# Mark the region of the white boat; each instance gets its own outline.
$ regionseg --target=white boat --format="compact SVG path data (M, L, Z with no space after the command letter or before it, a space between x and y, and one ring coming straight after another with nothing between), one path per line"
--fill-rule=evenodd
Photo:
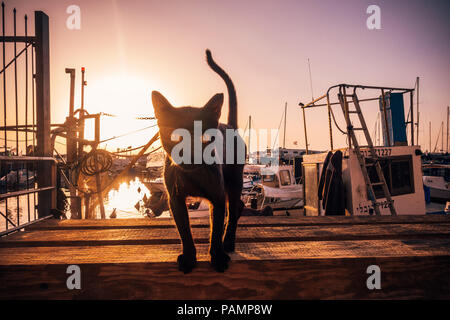
M421 159L418 146L395 146L393 147L375 147L375 151L379 154L387 154L382 158L381 163L396 211L398 215L414 215L425 214L425 200L422 182ZM345 148L339 150L343 151L342 170L342 178L345 192L346 214L351 215L375 215L372 202L369 198L362 172L354 149ZM318 199L317 187L319 183L319 179L327 153L306 155L302 158L305 175L305 200L305 215L324 215L322 200ZM382 215L391 215L383 190L379 188L374 188ZM368 150L362 149L363 153L368 155Z
M430 191L430 197L436 199L447 201L450 201L450 165L438 164L424 164L422 168L423 170L423 183Z
M253 208L262 210L266 206L270 206L274 209L280 209L278 208L288 209L301 206L303 205L303 185L295 183L295 178L293 172L293 167L289 165L282 165L280 166L273 166L261 167L261 182L255 184L253 188L243 194L243 200L246 205Z
M327 175L322 175L325 160L328 152L304 155L302 164L305 192L305 215L315 216L320 215L375 215L377 206L381 215L422 215L426 214L425 199L422 178L421 146L415 145L414 132L408 132L404 103L404 95L412 95L415 89L339 84L329 88L325 94L306 104L300 104L303 109L303 113L306 145L308 146L305 109L320 107L328 108L328 124L330 139L331 153L336 156L333 163L329 161ZM382 120L380 128L371 136L363 115L364 107L359 106L363 102L379 108ZM346 136L346 147L338 149L333 146L333 126ZM339 109L342 113L344 120L336 121L335 112ZM381 166L382 178L377 173L375 161ZM383 187L387 187L392 202L388 201ZM364 164L364 171L358 159L358 150ZM414 114L412 102L409 107L409 113ZM364 97L360 101L357 92ZM367 172L367 184L363 172ZM320 124L315 123L315 128L320 128ZM337 101L333 99L337 93ZM342 152L342 158L338 151ZM374 150L375 156L371 155Z

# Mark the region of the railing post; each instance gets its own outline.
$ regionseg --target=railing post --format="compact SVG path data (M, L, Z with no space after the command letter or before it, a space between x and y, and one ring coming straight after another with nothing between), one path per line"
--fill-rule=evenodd
M35 11L35 31L36 41L35 45L36 59L36 91L37 141L37 149L36 151L38 156L52 156L50 133L50 79L49 38L49 18L43 11ZM41 218L49 214L51 209L56 208L56 189L40 192L38 199L38 216ZM56 174L53 174L52 164L48 161L40 161L37 172L38 187L45 187L52 186L54 182Z

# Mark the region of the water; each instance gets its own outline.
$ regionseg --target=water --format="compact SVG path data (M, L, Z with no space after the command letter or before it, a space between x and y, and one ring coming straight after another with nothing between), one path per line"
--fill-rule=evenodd
M8 219L14 224L8 223L8 229L13 228L15 225L22 224L35 220L37 217L37 211L34 210L35 206L34 195L30 194L17 197L9 198L7 201L7 213L6 210L6 200L0 200L0 211L2 215L0 217L0 231L6 230L6 220L3 215L7 214ZM17 203L19 204L19 208L17 207ZM37 198L36 201L37 204Z
M146 216L145 209L143 206L143 196L150 197L150 191L137 177L130 181L121 183L117 189L111 190L105 198L104 203L106 214L106 218L108 218L115 208L118 219L135 218L142 218ZM134 206L139 202L139 210Z

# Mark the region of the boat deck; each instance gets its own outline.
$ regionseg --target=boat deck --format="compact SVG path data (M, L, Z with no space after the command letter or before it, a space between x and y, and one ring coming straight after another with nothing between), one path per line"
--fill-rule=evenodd
M36 224L25 230L0 239L0 298L21 299L321 299L450 298L450 216L433 215L429 216L329 217L241 217L237 238L236 252L231 255L230 268L223 274L213 271L208 261L209 222L207 218L191 218L192 229L197 246L198 266L192 273L185 275L178 271L175 261L181 249L180 241L172 219L52 220ZM81 289L67 290L67 266L77 264L81 270ZM381 270L381 289L368 290L366 283L369 276L366 271L369 265L378 265Z

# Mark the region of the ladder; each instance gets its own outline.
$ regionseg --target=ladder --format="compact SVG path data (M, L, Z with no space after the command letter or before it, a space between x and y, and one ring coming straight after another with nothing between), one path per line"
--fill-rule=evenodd
M369 198L373 205L376 215L380 215L380 211L379 207L381 203L378 200L374 191L374 186L381 186L385 196L391 215L396 215L396 211L379 161L379 157L374 148L372 140L368 131L366 123L361 111L358 99L355 92L350 95L346 95L345 87L341 87L342 91L338 95L339 101L341 105L347 126L347 133L349 141L349 150L352 150L352 142L353 144L355 153L359 162L365 182ZM356 129L363 131L367 142L367 146L361 146L358 142L355 133ZM374 166L379 180L376 182L372 182L368 173L367 167ZM361 127L354 128L350 118L350 114L357 114L361 125ZM370 152L372 163L366 163L364 155L361 152L361 148L368 148ZM349 105L352 101L356 110L349 110ZM349 96L352 100L348 101Z

